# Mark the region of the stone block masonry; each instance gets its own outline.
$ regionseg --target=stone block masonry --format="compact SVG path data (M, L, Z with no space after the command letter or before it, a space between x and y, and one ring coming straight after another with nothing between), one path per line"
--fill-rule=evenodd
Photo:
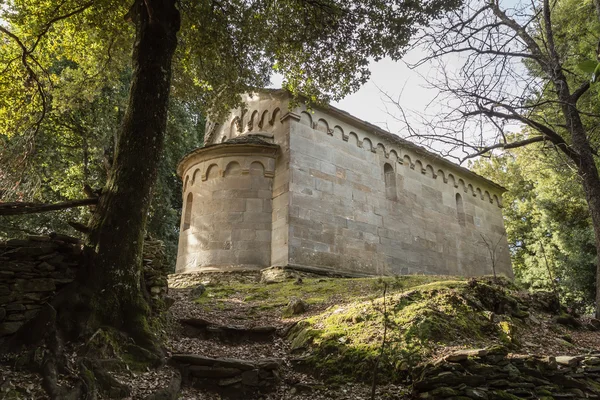
M575 399L600 398L600 354L592 354L577 356L539 357L528 355L507 355L507 350L499 346L488 350L463 350L449 355L433 364L424 365L420 374L417 370L413 386L415 399L438 399L443 398L497 400L525 398L536 399Z
M501 208L504 188L466 169L333 107L312 107L292 102L288 92L264 90L245 98L247 109L233 110L224 124L210 124L204 147L189 154L180 163L178 171L184 182L184 209L177 267L177 272L220 271L277 266L312 268L316 271L342 272L365 275L434 274L470 276L492 274L493 264L497 273L513 277ZM263 173L252 175L250 166L257 161L264 166Z
M44 304L51 301L56 292L73 281L82 261L82 246L78 239L58 234L47 236L31 236L26 239L13 239L0 243L0 337L13 334L28 320L35 317ZM144 244L144 278L154 306L158 306L167 293L167 275L171 272L165 259L163 242L157 240L147 239Z

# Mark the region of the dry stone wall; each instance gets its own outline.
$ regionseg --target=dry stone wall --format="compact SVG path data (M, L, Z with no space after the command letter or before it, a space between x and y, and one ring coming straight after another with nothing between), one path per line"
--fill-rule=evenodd
M527 398L532 399L573 399L600 398L600 354L593 354L577 356L542 357L512 355L507 357L507 352L502 346L486 350L466 350L452 354L432 365L425 366L413 385L415 397L422 399L440 399L444 398L461 399L501 400Z
M81 243L75 238L58 234L47 236L31 236L26 239L16 239L0 242L0 337L13 334L28 320L35 317L44 304L51 301L56 292L74 280L83 259ZM167 276L170 271L164 257L164 246L162 241L147 239L144 246L144 271L145 283L154 305L158 306L167 294Z

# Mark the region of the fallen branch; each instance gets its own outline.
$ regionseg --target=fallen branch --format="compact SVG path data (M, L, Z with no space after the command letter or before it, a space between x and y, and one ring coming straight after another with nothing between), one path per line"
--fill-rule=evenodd
M0 203L0 216L16 215L20 215L53 211L71 208L94 205L98 203L98 198L90 198L86 199L73 200L59 203L32 203L22 202Z

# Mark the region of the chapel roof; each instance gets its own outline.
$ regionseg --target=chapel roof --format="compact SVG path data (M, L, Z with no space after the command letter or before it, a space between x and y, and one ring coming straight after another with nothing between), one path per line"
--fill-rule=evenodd
M441 164L455 169L472 178L485 181L486 183L502 192L507 192L506 188L489 179L474 172L469 169L447 159L397 135L383 129L378 126L357 117L345 111L328 104L326 105L312 105L313 108L321 110L346 122L354 126L359 127L375 135L388 140L388 141L410 149L423 156L435 160ZM285 89L279 89L265 88L256 91L286 96L291 98L292 94ZM304 97L302 100L307 101Z

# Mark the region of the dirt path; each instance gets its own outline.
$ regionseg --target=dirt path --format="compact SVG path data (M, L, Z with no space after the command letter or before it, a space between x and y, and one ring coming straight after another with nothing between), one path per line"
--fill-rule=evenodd
M275 335L268 341L243 340L237 343L213 338L204 339L186 337L181 327L177 327L171 332L167 345L172 353L186 353L218 358L232 358L253 361L275 358L283 360L279 370L280 382L272 391L239 398L248 399L280 400L287 399L306 399L317 400L322 399L359 400L371 398L371 385L351 383L337 387L330 387L321 381L311 376L295 371L292 366L294 356L289 353L289 346L282 337ZM191 300L190 289L171 289L170 294L176 301L171 309L174 319L201 318L225 325L232 325L249 328L268 324L282 330L290 323L282 320L280 311L269 310L262 313L250 312L245 302L231 302L232 306L223 311L215 310L205 311ZM219 394L203 389L184 387L180 393L180 399L221 399ZM377 389L377 399L383 398L383 392L387 399L402 399L406 388L388 385Z

